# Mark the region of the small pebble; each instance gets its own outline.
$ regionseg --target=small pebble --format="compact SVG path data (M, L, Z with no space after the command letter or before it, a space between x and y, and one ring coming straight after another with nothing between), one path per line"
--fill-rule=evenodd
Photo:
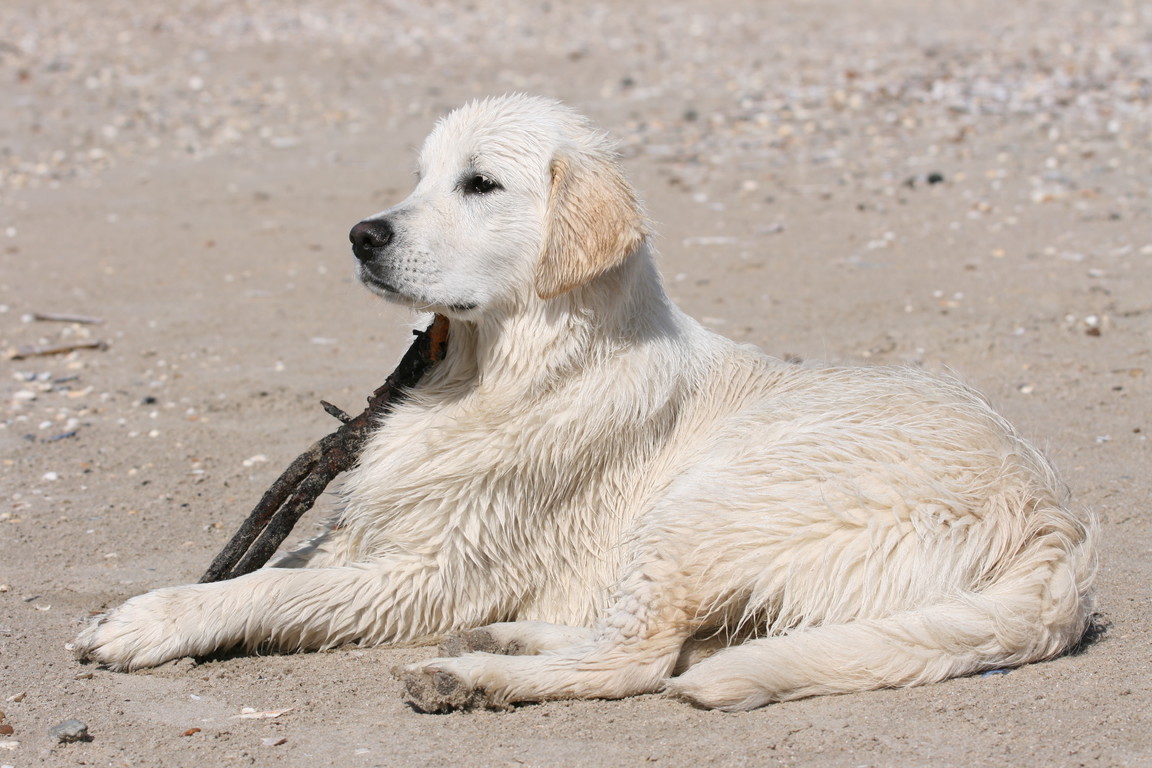
M49 734L57 743L67 743L83 741L89 741L91 738L88 732L88 726L84 723L75 719L70 719L59 724L49 729Z

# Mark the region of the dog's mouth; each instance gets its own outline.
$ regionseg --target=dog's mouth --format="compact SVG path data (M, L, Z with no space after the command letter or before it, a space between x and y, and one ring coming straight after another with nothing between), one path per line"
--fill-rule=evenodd
M387 300L422 310L434 309L438 306L442 306L455 313L464 313L473 311L479 307L479 303L469 302L442 303L422 299L403 292L391 283L376 276L362 265L359 271L358 278L370 291Z
M390 283L379 278L372 274L366 268L360 268L358 277L361 282L371 291L386 298L403 298L404 294L400 290Z
M413 308L422 308L428 303L399 289L395 284L372 273L369 268L361 263L357 276L360 282L372 293L389 302Z

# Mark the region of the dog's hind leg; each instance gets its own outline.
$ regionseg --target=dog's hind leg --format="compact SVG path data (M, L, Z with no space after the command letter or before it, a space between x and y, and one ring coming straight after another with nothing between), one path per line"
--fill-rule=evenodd
M518 702L565 698L617 698L661 690L679 659L681 647L696 629L682 591L667 586L674 583L669 574L652 572L671 566L657 564L631 572L605 618L578 643L528 656L513 656L479 652L411 665L395 671L405 684L409 700L419 710L431 713L482 706L499 708Z
M1048 542L1041 540L1025 551L1003 577L979 592L960 592L927 606L882 617L814 627L779 636L755 640L723 650L668 682L668 691L699 706L733 711L751 709L770 703L816 695L918 685L999 667L1010 667L1055 656L1075 646L1085 634L1092 604L1085 597L1094 569L1090 543L1067 549L1067 543L1053 535Z
M529 655L556 650L590 641L595 633L591 628L555 624L539 621L519 621L515 622L501 622L450 634L441 644L439 650L442 656L459 656L473 652L480 652L509 655Z

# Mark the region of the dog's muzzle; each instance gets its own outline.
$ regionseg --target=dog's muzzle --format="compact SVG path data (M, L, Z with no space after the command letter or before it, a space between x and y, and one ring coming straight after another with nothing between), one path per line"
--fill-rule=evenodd
M351 230L349 236L355 257L362 262L367 262L371 260L390 244L394 237L394 232L390 224L385 220L365 220L355 225Z

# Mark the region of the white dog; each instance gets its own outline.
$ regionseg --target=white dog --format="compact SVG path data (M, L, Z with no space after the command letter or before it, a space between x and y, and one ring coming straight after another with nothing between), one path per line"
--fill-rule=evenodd
M342 510L331 529L265 569L229 581L161 589L133 598L85 629L76 642L81 655L124 671L229 648L318 649L349 643L413 643L446 637L443 657L398 670L417 709L432 711L569 697L617 697L666 690L701 706L735 710L812 695L918 684L1052 657L1077 645L1087 627L1095 563L1094 520L1071 510L1050 465L977 395L959 383L910 369L809 368L782 362L708 332L671 304L657 275L641 211L606 138L581 117L553 101L515 96L470 104L441 120L420 153L420 182L407 200L356 225L351 234L363 284L386 299L446 315L451 321L448 354L377 432L342 488Z

